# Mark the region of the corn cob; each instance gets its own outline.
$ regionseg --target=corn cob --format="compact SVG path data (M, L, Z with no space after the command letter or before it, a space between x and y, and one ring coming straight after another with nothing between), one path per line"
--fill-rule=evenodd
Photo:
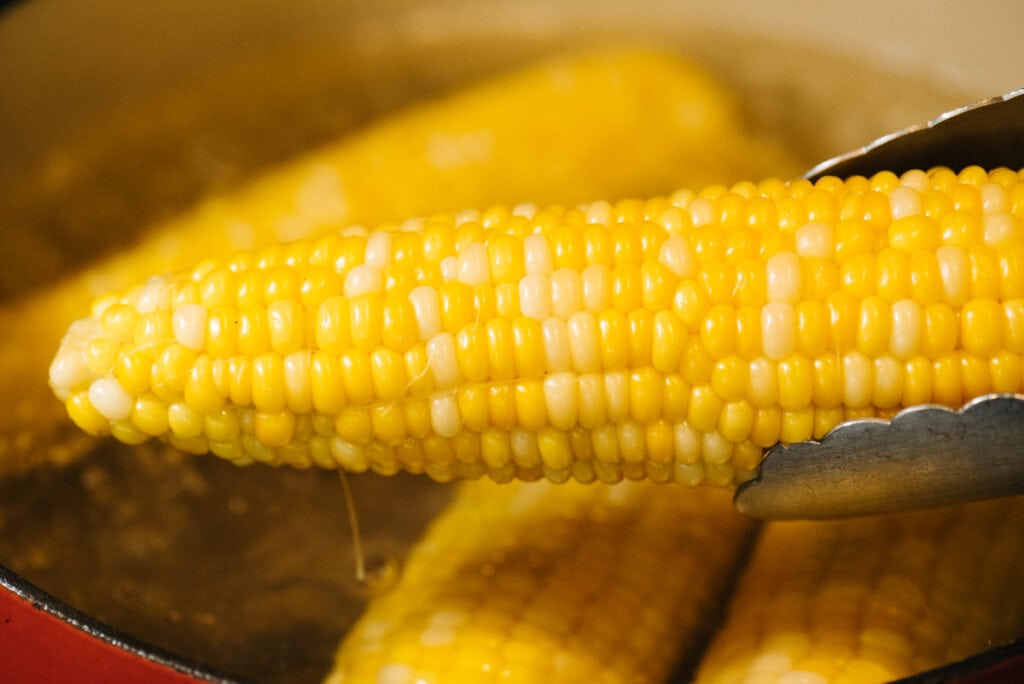
M133 443L159 435L184 450L213 452L232 461L427 473L438 480L479 477L616 482L624 478L727 485L750 477L766 446L818 437L845 419L890 414L901 407L930 402L954 405L984 393L1020 391L1024 345L1024 183L1019 172L971 167L958 174L943 168L838 180L746 183L637 201L540 210L530 206L442 215L214 260L95 302L92 316L72 326L51 368L51 384L80 428Z
M949 663L1019 637L1024 629L1024 588L1018 570L1024 558L1020 535L1024 519L1024 499L1013 498L948 509L826 523L794 522L768 524L737 589L727 621L710 646L696 680L701 684L792 682L865 684L890 681Z
M495 81L402 114L359 135L316 152L258 180L233 195L208 199L185 215L159 226L138 244L58 286L0 310L5 339L0 344L0 391L8 405L0 415L0 474L28 467L38 461L67 460L91 442L69 430L39 381L64 331L96 295L110 289L128 287L153 273L182 268L205 257L245 248L260 248L282 240L321 235L349 222L375 222L398 216L499 201L514 202L524 197L581 199L670 186L670 182L708 182L719 177L758 172L768 164L784 164L785 155L770 145L750 140L739 129L737 110L726 94L702 70L671 56L647 53L613 53L558 60ZM619 150L624 164L597 164L609 148Z
M695 647L727 586L752 524L732 510L727 492L708 488L681 498L673 488L663 489L648 483L624 483L617 486L538 483L496 485L487 480L463 484L449 508L438 517L410 557L396 587L375 599L339 648L329 682L447 683L468 682L663 682L682 654Z

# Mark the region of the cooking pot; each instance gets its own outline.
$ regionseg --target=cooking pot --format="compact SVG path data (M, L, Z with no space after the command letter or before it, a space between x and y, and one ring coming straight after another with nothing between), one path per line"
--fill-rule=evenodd
M857 4L725 0L625 3L610 0L453 2L289 0L244 1L33 0L8 4L0 13L0 180L0 297L9 302L131 239L137 229L188 206L204 193L229 189L261 170L408 104L543 56L599 43L629 43L670 49L702 61L742 96L755 125L791 140L807 165L959 104L1022 86L1024 5L1014 0L980 0L969 7L918 0L861 0ZM63 681L73 671L75 681L315 681L325 672L336 644L367 598L354 579L341 487L333 474L236 467L151 446L130 449L103 441L85 460L0 479L0 580L0 680ZM352 480L371 562L386 568L400 559L448 495L448 488L418 478L361 476ZM1024 677L1022 647L1013 643L918 680L1016 681Z

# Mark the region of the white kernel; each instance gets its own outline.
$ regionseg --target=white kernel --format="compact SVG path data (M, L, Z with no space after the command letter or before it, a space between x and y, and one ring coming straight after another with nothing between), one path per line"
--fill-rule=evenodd
M417 324L420 341L426 341L430 339L440 331L442 327L439 296L436 289L428 286L418 286L411 291L408 296L412 304Z
M566 268L561 268L552 273L550 278L551 294L551 310L554 315L566 320L579 311L582 306L582 287L580 274L577 270Z
M705 463L720 465L728 462L732 459L733 444L716 431L703 434L702 441L702 447L701 451L703 459Z
M553 317L548 317L541 324L545 361L548 372L556 372L568 370L571 366L571 358L569 337L565 320Z
M762 307L761 316L761 330L763 353L769 359L778 362L796 350L796 317L794 307L790 304L782 302L773 302Z
M364 261L365 265L378 269L382 269L390 265L392 258L392 234L387 231L377 231L370 234L366 242L364 257Z
M350 472L363 472L367 470L369 465L365 447L348 441L337 435L333 435L329 440L329 449L337 464L344 470Z
M377 670L374 684L405 684L416 681L415 676L415 671L410 665L402 663L385 663Z
M134 305L137 310L140 314L150 313L157 310L163 302L164 298L164 285L167 279L166 277L154 276L148 280L146 284L136 293Z
M422 230L424 225L424 222L422 218L411 218L406 220L398 226L398 230L402 232L418 232Z
M1020 219L1008 212L999 210L984 214L983 223L985 243L992 246L997 246L1015 239L1019 239L1021 232L1021 226Z
M923 322L923 314L921 306L910 298L895 302L891 307L892 319L890 330L889 350L895 357L906 360L914 356L919 352L922 340Z
M860 351L854 350L844 355L842 359L843 379L843 392L844 404L851 408L862 408L869 405L873 397L874 385L873 381L874 373L874 365L871 359Z
M992 212L1003 212L1008 210L1009 198L1006 188L1001 184L989 181L981 185L979 189L981 195L983 211L987 213Z
M511 211L511 215L531 219L535 216L538 211L537 205L532 203L522 203L515 206Z
M606 372L604 378L604 391L609 422L620 423L629 418L630 374L626 370Z
M89 369L84 352L79 349L67 349L57 354L49 368L49 383L60 399L65 400L70 396L71 390L92 380L93 376Z
M380 270L365 264L360 264L351 269L345 278L343 289L344 296L350 299L365 294L379 292L383 289L383 279Z
M951 245L943 245L937 249L935 253L941 276L945 303L955 308L963 305L968 299L970 292L970 275L971 271L968 256L962 248Z
M913 189L919 193L924 192L931 188L927 173L920 169L912 169L904 173L900 178L900 185L906 187Z
M456 280L458 276L458 259L454 256L450 256L443 258L439 264L440 275L443 282L451 282Z
M524 276L519 283L519 297L520 309L523 315L538 320L544 320L550 316L551 293L550 281L546 276L538 273L534 273Z
M584 268L581 276L582 294L582 304L585 309L594 313L598 314L611 306L612 298L612 293L611 289L612 281L611 269L606 264L591 264Z
M459 252L457 260L457 280L471 286L482 285L490 281L488 254L485 245L476 241L464 246Z
M457 227L472 222L478 222L480 219L480 213L478 209L468 208L457 212L453 215L454 225Z
M766 284L766 294L769 302L783 302L794 304L800 300L802 287L802 276L800 260L795 252L785 251L774 254L768 258L765 264Z
M612 218L612 206L606 201L600 200L591 203L583 208L585 209L586 222L590 224L610 225Z
M690 215L693 227L700 227L711 223L715 220L714 211L714 207L711 201L706 198L696 198L688 204L686 208Z
M94 381L90 386L88 392L89 401L99 413L109 420L113 421L126 419L130 414L133 403L132 397L116 379L110 378L101 378Z
M576 387L576 374L571 372L557 372L544 378L543 389L550 425L558 430L568 430L576 426L578 414L578 395Z
M809 222L797 230L795 234L795 248L797 256L811 258L828 258L832 256L834 244L833 239L833 230L830 225L819 222Z
M365 237L369 235L369 231L364 225L352 224L344 227L338 231L338 235L342 237Z
M567 322L566 328L568 335L570 356L572 367L578 372L583 373L597 371L600 367L600 350L599 342L600 336L597 318L591 311L582 311L573 315Z
M685 422L678 422L673 425L673 444L675 461L682 463L695 463L701 459L703 442L702 435Z
M528 235L523 239L524 253L524 267L527 274L541 274L546 276L552 274L554 261L548 241L543 235Z
M175 340L183 346L194 351L202 351L205 345L207 314L206 309L199 304L190 303L179 306L172 315L172 329Z
M441 388L451 388L456 385L460 377L454 337L450 332L441 332L431 338L426 344L429 368L437 386Z
M430 407L431 425L434 433L441 437L449 438L458 433L461 428L461 420L455 394L443 394L430 397Z
M658 260L669 268L677 277L684 278L694 277L697 270L697 257L689 241L683 235L672 235L660 246Z
M284 357L284 384L286 404L287 408L293 412L300 414L309 414L313 409L310 364L310 353L306 351L296 351Z
M890 210L891 216L893 220L920 214L922 210L920 197L916 190L910 187L904 186L900 186L893 189L889 194Z

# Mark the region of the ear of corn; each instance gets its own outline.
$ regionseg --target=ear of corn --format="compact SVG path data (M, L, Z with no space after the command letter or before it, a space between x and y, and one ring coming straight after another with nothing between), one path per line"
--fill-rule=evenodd
M109 289L128 287L154 273L183 268L203 258L244 248L258 249L279 241L322 235L346 223L369 222L499 201L582 199L662 188L760 172L765 165L785 163L779 150L746 139L737 126L736 109L724 93L702 70L667 55L625 52L562 59L514 74L404 113L361 134L318 151L260 179L233 195L209 198L187 214L155 228L136 245L45 292L0 310L0 322L5 332L0 347L0 390L7 408L0 413L0 475L42 461L67 460L90 442L68 429L40 381L63 332L95 296ZM597 163L614 148L621 164Z
M1019 534L1024 523L1024 499L1012 498L954 508L845 521L772 523L766 526L734 595L728 619L710 646L698 675L698 684L756 684L802 682L807 684L887 682L946 664L1018 638L1024 629L1024 588L1018 575L1024 556Z
M624 483L615 486L538 483L498 485L483 481L464 484L410 556L396 587L376 598L340 646L329 682L446 683L469 682L587 682L600 683L665 681L679 657L697 644L728 584L751 523L733 511L726 491L707 489L687 495L646 483Z
M202 263L189 272L155 278L140 288L98 299L91 317L74 324L51 367L51 383L81 428L134 443L156 434L185 449L212 452L235 461L427 473L436 478L477 477L594 481L647 478L660 482L731 484L751 476L767 446L817 437L847 418L888 415L904 406L932 402L954 405L990 391L1019 392L1024 378L1024 183L1019 172L969 168L958 174L941 168L865 179L745 183L641 201L599 202L573 209L521 207L439 215L371 231L354 228L316 242L294 243Z

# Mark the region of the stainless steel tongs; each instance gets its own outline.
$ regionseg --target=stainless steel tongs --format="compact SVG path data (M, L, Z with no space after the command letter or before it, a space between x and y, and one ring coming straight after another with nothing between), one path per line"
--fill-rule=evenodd
M908 408L890 420L866 419L839 424L821 440L771 447L761 465L756 477L738 488L734 500L738 511L763 519L827 519L920 509L1024 493L1024 394L981 396L958 410L928 404ZM976 164L986 167L1024 167L1024 88L948 112L927 123L890 134L862 148L820 163L804 176L812 180L825 175L869 175L882 170L903 171L940 165L956 168Z

